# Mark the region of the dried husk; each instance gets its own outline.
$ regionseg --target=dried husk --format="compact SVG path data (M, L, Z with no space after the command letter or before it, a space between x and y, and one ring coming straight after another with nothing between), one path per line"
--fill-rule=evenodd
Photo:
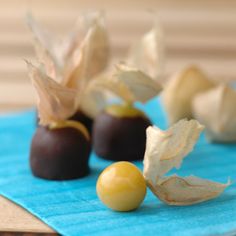
M147 139L145 155L144 160L144 177L150 179L154 182L175 167L176 168L180 167L183 158L185 158L188 153L191 152L203 128L196 120L192 120L188 121L186 120L182 120L170 127L168 130L164 131L155 126L147 128Z
M192 176L187 177L172 176L160 179L156 187L151 184L149 185L155 195L162 201L169 205L177 205L182 206L195 204L215 198L221 194L227 186L229 186L230 182L223 184Z
M102 13L97 13L92 15L86 15L85 19L80 18L79 24L76 24L72 32L68 34L68 36L61 40L55 37L44 29L34 20L32 16L28 16L28 24L34 36L36 53L40 62L44 63L48 75L62 84L67 87L78 89L83 89L86 83L92 78L103 71L107 67L109 56L109 45L107 33L104 22L104 18ZM86 34L83 32L86 25L87 29Z
M102 90L111 92L113 95L117 96L128 103L132 103L131 104L135 101L135 98L126 85L114 78L112 78L108 76L105 76L97 80L92 81L92 82L90 86L93 86L93 88L101 91Z
M193 176L185 177L181 177L174 175L167 177L163 176L174 168L179 168L183 160L189 152L191 152L203 128L203 126L195 120L181 120L165 131L160 130L159 128L150 126L147 130L147 137L146 150L144 158L144 169L143 174L150 189L160 200L170 205L189 205L198 203L217 197L230 183L223 184L203 179Z
M148 76L148 75L137 69L126 66L128 65L123 64L119 64L118 66L117 64L117 71L115 75L119 81L124 83L130 90L133 93L137 100L143 103L147 102L149 100L154 97L159 93L161 92L162 88L162 86L157 82L153 80L154 79Z
M64 87L46 75L42 68L33 66L32 64L28 62L28 72L37 95L37 105L38 113L40 120L40 124L45 126L53 122L59 122L65 120L71 116L77 111L80 98L77 93L76 90Z
M156 21L154 27L148 32L137 42L135 44L131 49L129 55L128 60L130 64L138 68L147 74L155 80L159 82L163 80L164 67L165 61L165 39L163 31L161 26L159 22Z
M85 114L92 119L94 119L109 103L109 98L105 92L100 90L96 88L96 89L92 86L88 85L84 91L80 101L79 108Z
M78 24L75 31L75 29L72 31L77 33L77 34L73 34L73 38L70 32L69 36L62 40L57 37L52 33L42 26L35 20L31 14L27 14L27 21L29 28L33 34L34 42L34 47L36 52L37 60L43 63L46 69L47 75L51 77L61 83L62 75L64 70L65 64L69 56L74 49L70 48L75 46L74 41L75 43L75 38L79 38L78 37L78 33L80 33L78 29Z
M182 119L186 118L191 119L193 118L192 109L192 101L195 96L200 93L209 90L215 86L214 82L208 79L207 77L201 70L194 66L190 66L179 72L173 76L164 88L162 97L162 101L170 124L173 124Z
M79 51L75 51L74 55L72 56L72 60L69 66L71 67L69 75L64 77L65 78L62 83L68 87L74 88L78 88L80 86L84 86L92 79L106 69L107 65L108 65L109 55L110 54L108 37L105 25L103 16L101 14L97 14L91 24L87 33L85 37L80 46Z
M206 126L206 133L207 137L210 141L217 142L236 142L236 107L235 103L236 99L236 91L226 85L222 85L222 84L206 92L200 94L195 97L193 101L193 111L194 117Z
M103 15L100 11L95 13L88 14L84 17L80 17L78 22L70 33L62 40L56 38L37 23L31 15L28 15L28 24L34 36L36 52L39 61L43 63L46 70L46 74L60 84L66 89L67 88L75 89L81 98L78 108L91 118L94 118L99 111L104 107L107 102L107 98L102 91L95 91L94 89L90 89L88 85L92 79L97 79L102 71L107 67L109 56L109 43ZM86 34L83 32L85 27Z
M150 77L141 71L123 64L116 65L116 73L112 76L105 76L98 80L94 81L93 86L94 87L105 89L110 91L123 100L127 103L131 104L137 101L144 103L150 99L154 97L160 92L162 88L160 84L156 82Z

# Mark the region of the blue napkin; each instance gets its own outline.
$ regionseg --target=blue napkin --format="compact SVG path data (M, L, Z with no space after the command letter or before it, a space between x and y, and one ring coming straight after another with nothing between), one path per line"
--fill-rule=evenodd
M92 154L90 164L92 171L90 175L82 179L70 181L48 181L32 177L28 163L30 143L35 129L35 116L33 111L0 117L0 194L22 206L63 235L107 235L111 236L130 235L160 235L164 236L187 235L210 235L228 233L236 230L236 189L233 183L221 196L213 200L192 206L179 207L169 206L161 202L149 191L141 207L134 212L122 213L114 212L106 208L97 198L95 187L98 175L110 162L99 159L96 155ZM192 174L220 182L226 182L229 176L234 182L236 178L236 145L207 144L203 134L193 152L186 158L182 167L177 173L183 176ZM166 128L165 118L158 100L154 99L144 106L139 105L149 116L158 127ZM142 168L141 162L137 162L138 167Z

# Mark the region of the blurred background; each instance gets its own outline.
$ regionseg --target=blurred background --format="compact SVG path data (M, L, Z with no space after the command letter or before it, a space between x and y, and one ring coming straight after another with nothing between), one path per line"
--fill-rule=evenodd
M149 29L152 25L153 16L150 11L158 13L166 35L167 57L166 72L166 76L188 64L194 63L199 65L204 69L215 79L234 80L236 77L236 0L230 0L225 1L217 0L207 0L203 1L189 0L167 1L155 0L148 0L144 1L138 0L115 1L103 0L98 1L86 0L81 1L73 0L68 1L64 0L50 1L46 0L1 0L0 5L0 112L25 108L30 107L34 104L34 95L28 78L25 64L23 58L31 59L33 56L32 38L25 22L25 13L30 10L38 21L54 31L61 34L71 27L79 14L86 11L101 9L106 11L107 24L110 34L113 58L121 58L125 56L129 45L133 42Z

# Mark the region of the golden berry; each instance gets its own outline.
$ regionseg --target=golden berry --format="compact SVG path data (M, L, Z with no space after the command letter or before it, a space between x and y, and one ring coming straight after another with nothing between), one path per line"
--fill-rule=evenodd
M139 169L136 166L129 162L121 161L122 162L117 162L111 165L104 170L99 177L97 181L96 190L97 188L97 194L101 201L108 207L116 211L130 211L138 208L144 199L146 194L146 184L143 176Z

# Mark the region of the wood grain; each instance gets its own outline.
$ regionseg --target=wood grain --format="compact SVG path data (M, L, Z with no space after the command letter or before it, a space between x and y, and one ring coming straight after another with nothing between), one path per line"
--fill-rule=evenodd
M236 72L235 68L236 62L236 16L235 12L236 6L236 0L207 0L203 1L189 0L156 0L134 1L85 0L81 1L73 0L68 1L64 0L51 1L45 0L7 0L0 3L0 94L0 112L24 109L34 105L34 94L26 72L26 68L23 58L31 59L35 56L31 43L31 36L25 24L25 14L28 10L32 11L38 20L60 35L66 32L77 18L78 14L91 10L102 9L106 11L107 23L111 37L112 55L115 60L124 59L130 45L139 37L150 28L157 12L163 25L166 36L167 57L166 68L166 77L188 64L198 64L213 78L219 80L236 80ZM53 230L18 206L0 196L0 235L12 235L12 232L18 232L18 235L25 235L26 232L33 233L52 234Z
M20 207L12 203L8 200L0 196L0 231L3 232L24 232L33 233L31 232L38 233L51 233L55 232L52 229L32 215Z

